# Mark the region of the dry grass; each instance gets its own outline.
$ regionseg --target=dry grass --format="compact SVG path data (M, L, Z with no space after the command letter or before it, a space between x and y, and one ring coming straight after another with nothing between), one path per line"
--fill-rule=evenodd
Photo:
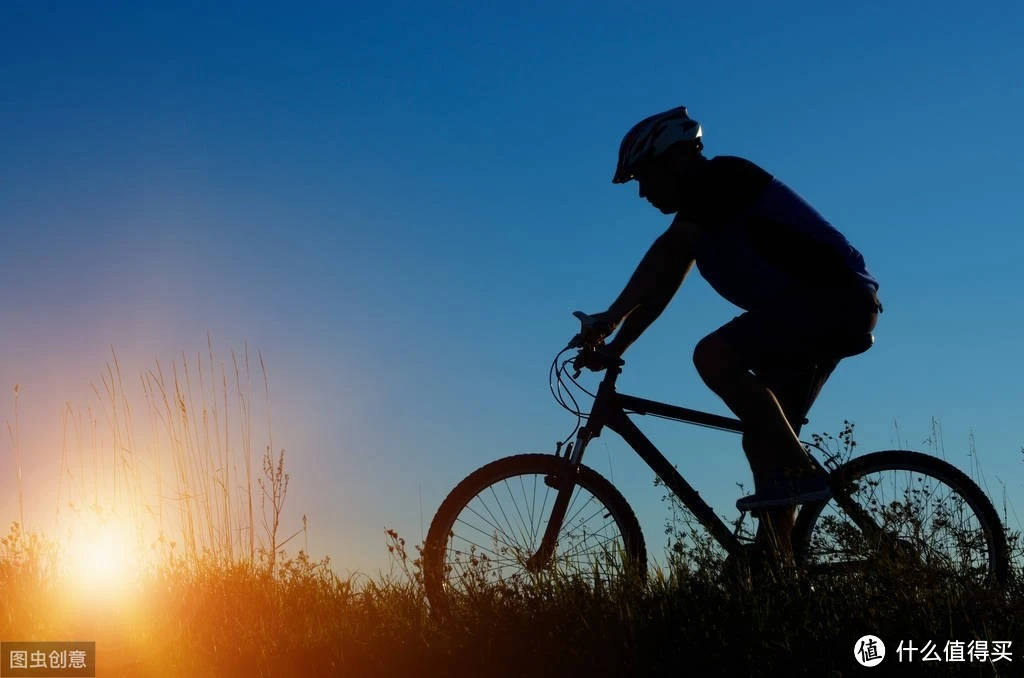
M133 595L113 604L64 589L46 574L50 554L46 543L15 531L3 542L0 565L0 637L26 639L96 639L102 676L350 676L449 675L453 676L792 675L825 676L852 669L854 640L869 632L886 640L957 640L1013 640L1018 664L1024 637L1019 570L1006 594L951 588L920 589L881 573L871 581L817 582L813 591L800 582L745 589L707 563L696 572L657 575L648 584L595 591L565 582L515 597L481 595L457 608L444 624L432 620L424 603L414 563L397 534L390 535L400 575L387 580L341 581L326 563L299 557L279 562L273 573L263 564L169 561L146 575ZM1014 675L1017 663L943 665L942 675Z
M305 521L286 535L282 519L289 480L285 467L285 451L274 444L269 381L261 354L252 363L247 346L241 353L231 352L229 362L219 362L209 341L206 353L182 357L166 366L159 362L138 376L135 392L127 387L116 353L94 390L96 403L78 411L68 403L62 417L64 440L60 464L58 526L64 536L112 523L131 531L136 553L150 555L143 562L183 559L186 563L213 561L253 564L259 560L271 568L283 547L305 531Z

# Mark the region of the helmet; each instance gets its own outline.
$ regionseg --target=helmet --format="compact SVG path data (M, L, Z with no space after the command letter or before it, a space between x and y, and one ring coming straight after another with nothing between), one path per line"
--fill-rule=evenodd
M685 105L643 119L635 125L625 136L621 142L618 159L618 163L612 183L625 183L632 179L636 170L650 160L662 154L669 148L680 142L695 142L698 150L703 148L701 140L702 132L700 124L689 117Z

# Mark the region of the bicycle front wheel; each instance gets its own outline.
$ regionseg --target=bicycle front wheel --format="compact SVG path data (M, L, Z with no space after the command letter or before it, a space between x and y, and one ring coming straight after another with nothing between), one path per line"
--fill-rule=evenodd
M423 574L427 597L434 612L443 613L460 600L472 604L473 595L514 595L539 584L570 580L590 586L605 585L630 573L646 574L646 550L641 529L632 509L614 486L593 470L581 465L575 473L571 497L557 537L554 553L540 566L537 557L557 493L558 479L573 471L567 459L548 454L524 454L497 460L475 471L454 488L439 508L429 529L423 553Z
M794 530L794 550L808 570L834 574L842 572L871 576L897 568L907 574L938 574L952 581L982 584L1005 584L1009 565L1006 537L997 513L987 496L967 475L943 460L917 452L895 450L876 452L851 460L832 474L835 496L828 501L807 504L801 509Z

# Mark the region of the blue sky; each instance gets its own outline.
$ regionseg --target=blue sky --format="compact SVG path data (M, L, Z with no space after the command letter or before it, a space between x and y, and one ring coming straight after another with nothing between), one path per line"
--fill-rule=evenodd
M707 155L742 155L764 166L815 205L864 253L885 305L874 349L841 365L817 403L805 432L838 431L844 418L856 421L860 448L923 447L938 420L945 456L966 469L971 435L993 494L1024 512L1020 416L1024 312L1019 205L1024 139L1020 127L1023 10L1018 3L870 3L847 7L825 3L640 4L339 3L7 3L0 10L0 140L0 217L6 241L0 251L0 386L20 385L19 414L28 500L40 527L48 525L63 403L86 409L113 347L130 376L206 349L208 333L221 360L247 343L268 365L275 446L287 448L291 467L288 520L308 514L313 555L331 555L339 571L386 569L385 526L416 542L445 493L476 466L508 453L550 449L573 425L547 394L549 361L576 329L571 311L605 309L668 220L626 187L610 184L621 134L642 117L683 103L704 126ZM694 273L660 320L629 350L621 390L726 414L691 366L693 344L737 313ZM732 517L737 482L750 480L737 437L643 419L640 423L720 512ZM664 508L647 469L607 435L592 445L586 461L620 485L643 519L653 551L660 543ZM5 516L15 517L13 445L0 444ZM13 393L1 410L13 421Z

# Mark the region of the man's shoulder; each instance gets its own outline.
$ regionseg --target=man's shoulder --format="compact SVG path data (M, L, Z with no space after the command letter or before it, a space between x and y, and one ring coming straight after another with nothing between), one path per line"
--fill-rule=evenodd
M712 223L725 221L737 213L742 211L761 196L774 177L751 161L737 156L716 156L708 160L705 173L694 188L700 204L696 211L698 220Z
M722 155L711 158L708 162L708 173L710 178L715 181L733 186L749 186L760 189L767 185L774 177L758 165L748 159L737 156Z

